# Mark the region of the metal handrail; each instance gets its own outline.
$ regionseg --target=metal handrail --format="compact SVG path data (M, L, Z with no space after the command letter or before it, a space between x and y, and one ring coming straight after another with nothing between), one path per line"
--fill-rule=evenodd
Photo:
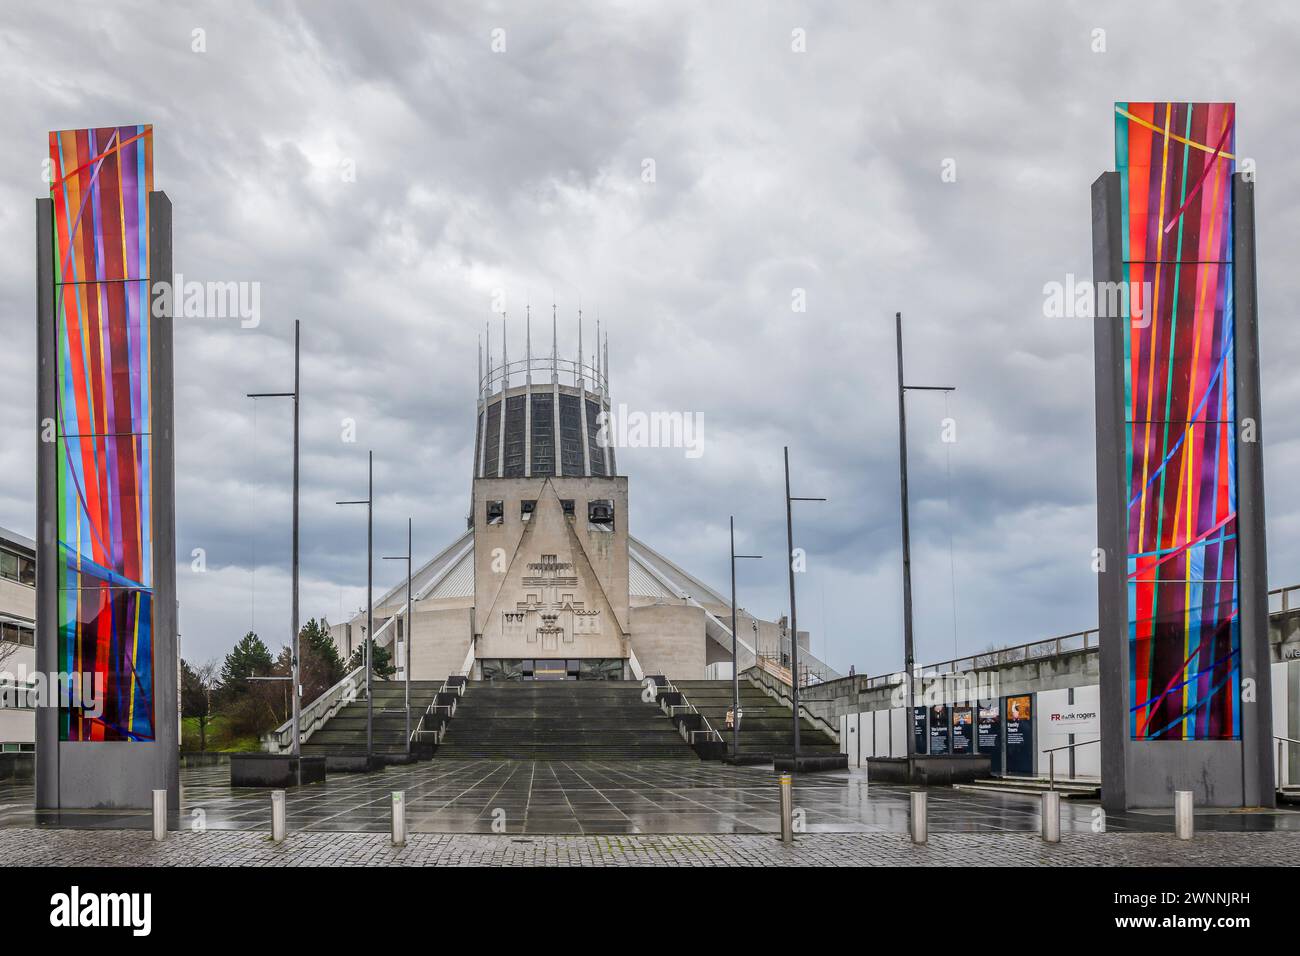
M813 712L801 701L799 705L801 716L820 729L838 743L840 740L839 729L823 717ZM771 692L779 702L783 703L789 702L793 710L793 695L785 693L784 686L780 688L765 687L747 672L745 676L753 685ZM781 681L780 675L771 674L776 680ZM771 673L764 669L760 668L763 673Z
M1073 749L1082 746L1100 742L1100 737L1092 740L1050 748L1044 748L1041 752L1049 754L1059 750Z
M677 688L675 684L669 682L665 687L671 691L679 694L684 703L676 705L663 705L671 719L675 714L675 710L679 707L683 707L700 718L706 730L698 731L691 731L692 736L697 733L711 734L718 742L725 743L724 739L718 731L713 728L706 716L702 714L694 704L690 702L686 695ZM665 688L659 688L657 693L662 693Z
M432 733L438 736L434 743L440 743L443 728L425 729L424 725L426 718L445 708L449 720L454 714L456 706L454 702L449 705L441 705L437 703L437 696L449 692L453 693L458 697L463 695L464 684L459 684L449 687L450 677L447 677L436 693L434 702L429 705L421 716L409 740L413 743L418 736L428 733Z
M304 742L346 704L364 698L365 691L364 682L359 680L364 670L364 665L350 672L300 712L299 719L299 743ZM264 739L265 749L272 753L279 753L292 747L292 719L271 731Z
M526 358L513 360L503 365L499 364L491 366L490 370L479 378L479 392L482 397L495 395L494 386L504 385L507 378L520 377L520 385L524 384L522 378L529 372L541 373L543 379L533 383L540 388L550 385L550 376L553 371L567 378L580 379L593 389L608 393L608 376L592 363L585 361L580 364L574 359L534 356L531 361ZM576 387L576 382L562 382L561 386Z
M1093 650L1099 646L1099 629L1091 628L1085 630L919 667L916 672L937 674L962 672L1012 663ZM1300 594L1300 584L1276 588L1268 591L1268 597L1280 596L1280 607L1275 609L1270 605L1269 615L1300 611L1300 603L1292 604L1291 595ZM894 686L905 682L905 671L894 671L865 679L865 689ZM1064 646L1077 641L1082 646Z
M1070 744L1067 744L1051 748L1046 748L1042 752L1049 754L1049 789L1054 791L1055 787L1054 760L1055 752L1061 750L1072 750L1078 747L1098 743L1100 742L1100 737L1092 740ZM1069 779L1074 779L1072 774Z

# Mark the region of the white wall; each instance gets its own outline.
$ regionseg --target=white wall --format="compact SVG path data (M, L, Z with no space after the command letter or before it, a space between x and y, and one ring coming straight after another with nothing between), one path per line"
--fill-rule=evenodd
M1099 685L1073 687L1074 703L1069 705L1069 689L1039 691L1036 696L1036 710L1034 722L1037 774L1045 776L1049 772L1049 749L1071 744L1069 733L1053 731L1052 712L1078 711L1091 711L1098 714L1098 722L1075 733L1073 743L1077 744L1100 738L1100 704ZM1100 744L1091 744L1075 748L1075 773L1077 777L1100 779ZM1069 753L1065 750L1057 750L1055 754L1055 767L1058 780L1069 775Z
M35 739L34 724L35 710L28 709L0 708L0 745L9 744L33 744ZM14 681L21 682L35 669L35 653L33 648L20 646L0 667L0 671L9 674ZM7 649L12 645L5 645Z
M905 708L895 708L887 712L881 712L888 722L888 752L880 755L898 757L905 756L907 752L907 738L909 731L908 713ZM883 744L886 737L878 736L878 748L884 749Z
M1300 705L1300 700L1293 699L1292 686L1295 682L1288 677L1300 669L1300 661L1274 663L1271 667L1272 711L1273 735L1300 739L1295 732L1294 721L1289 717ZM1282 748L1280 766L1283 782L1293 786L1300 784L1300 746L1288 745ZM1278 761L1278 752L1275 740L1273 749L1274 759Z

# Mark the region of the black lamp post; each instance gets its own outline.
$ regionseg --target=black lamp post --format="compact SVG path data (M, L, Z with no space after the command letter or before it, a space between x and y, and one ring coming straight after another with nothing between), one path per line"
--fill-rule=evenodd
M403 672L404 672L406 752L409 759L411 750L410 701L410 652L413 630L412 553L412 519L408 517L408 544L406 556L385 556L383 560L405 560L407 565L406 609Z
M915 754L915 693L914 689L915 669L910 554L910 535L905 400L905 395L908 390L952 392L956 387L938 386L909 386L904 383L901 319L901 312L897 312L896 318L897 373L898 389L900 466L901 520L902 535L904 643L906 672L905 683L907 698L908 729L906 754L909 758Z
M372 676L373 618L373 450L368 455L368 498L335 502L340 505L358 505L363 504L367 506L367 578L366 629L364 661L365 667L365 684L367 703L367 766L373 758L373 709Z
M735 563L737 559L761 559L761 555L739 555L735 554L734 516L730 516L731 622L732 644L733 686L733 757L739 759L739 742L738 737L741 714L739 698L738 667L737 606L736 595L736 576ZM755 644L755 654L757 663L757 644Z
M800 741L800 717L798 655L798 641L792 521L792 501L825 501L825 498L800 497L791 497L790 492L789 461L788 446L784 451L785 488L788 550L787 554L791 616L791 668L793 715L793 754L792 769L797 772Z
M300 756L300 698L301 690L299 670L300 666L299 627L299 473L300 365L300 320L294 320L294 391L287 392L247 393L248 398L293 398L293 455L292 500L291 666L292 734L291 754L295 757Z

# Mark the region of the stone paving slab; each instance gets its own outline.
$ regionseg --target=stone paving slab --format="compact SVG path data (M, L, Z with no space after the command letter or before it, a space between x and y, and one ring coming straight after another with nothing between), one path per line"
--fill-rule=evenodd
M412 834L406 847L393 847L386 835L363 833L292 832L282 845L273 844L264 832L228 831L176 832L159 844L137 830L0 829L0 856L10 868L28 866L577 866L1067 866L1079 867L1300 866L1300 833L1201 833L1188 843L1162 833L1114 833L1079 835L1052 846L1029 834L933 833L928 846L913 846L903 834L801 834L791 847L768 835L556 836L519 837L472 834Z

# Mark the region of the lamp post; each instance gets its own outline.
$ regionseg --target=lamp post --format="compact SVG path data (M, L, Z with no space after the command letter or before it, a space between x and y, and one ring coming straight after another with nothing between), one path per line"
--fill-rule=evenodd
M411 754L410 695L410 650L413 632L412 551L412 519L408 517L408 544L406 556L384 556L383 560L405 560L407 565L406 613L405 622L404 657L403 667L404 677L406 752L408 760Z
M738 642L737 619L736 582L735 563L737 559L761 559L761 555L737 555L735 551L734 528L734 515L730 519L731 623L732 645L733 683L733 758L739 759L739 745L738 736L741 715L739 697L738 668ZM757 644L755 644L755 655L757 664Z
M367 705L367 767L373 758L373 707L372 682L373 616L373 450L368 455L368 498L335 502L340 505L358 505L363 504L367 506L367 575L366 634L364 648L365 682Z
M906 754L910 757L915 755L915 695L914 686L915 674L910 554L910 534L905 401L905 395L908 390L952 392L956 387L940 386L909 386L904 383L901 312L896 312L897 376L898 388L902 554L903 615L904 619L905 683L907 698L908 729Z
M300 320L294 320L294 386L292 392L247 393L248 398L293 398L292 526L291 669L291 691L292 711L291 722L292 740L291 753L294 758L300 756L300 712L299 597L299 465L300 449L299 430L300 408Z
M825 501L825 498L802 497L792 497L790 493L789 458L787 445L784 449L784 466L788 549L787 554L791 616L791 662L793 721L793 751L792 770L796 772L800 741L800 718L798 656L798 640L792 522L792 502L797 501Z

